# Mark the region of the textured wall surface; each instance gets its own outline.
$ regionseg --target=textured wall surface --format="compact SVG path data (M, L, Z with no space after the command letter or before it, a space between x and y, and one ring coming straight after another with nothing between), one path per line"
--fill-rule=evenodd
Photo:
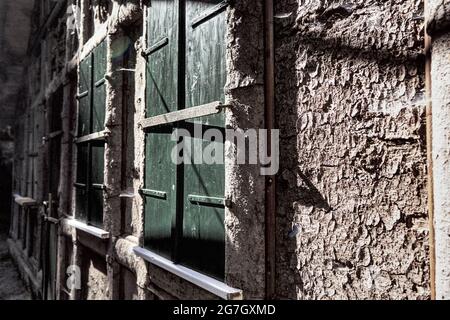
M14 119L17 100L17 95L23 79L24 61L28 44L30 29L30 19L34 1L28 0L2 0L0 3L0 128L8 125L12 126Z
M82 277L85 277L82 280L83 299L92 300L102 300L106 299L107 278L106 271L106 265L104 261L101 257L94 254L87 250L83 253L87 256L84 257L82 272Z
M432 77L433 135L433 167L435 227L436 273L436 299L450 299L450 196L450 94L450 31L447 29L440 30L448 33L433 37L432 62L432 68L431 73ZM450 12L448 9L447 16Z
M260 299L264 297L265 279L264 198L265 178L260 175L260 167L256 165L237 165L237 152L236 145L230 143L225 145L225 193L227 198L232 200L232 206L226 209L225 219L226 239L226 281L229 285L244 291L244 297L248 299ZM263 17L263 1L248 0L246 1L237 1L227 14L227 70L226 101L233 106L226 111L226 127L240 130L258 129L264 126L264 66Z
M422 44L423 2L410 0L374 1L340 1L278 0L276 6L276 104L278 124L281 130L280 163L280 175L278 180L277 245L277 293L280 298L303 299L425 299L429 296L428 226L426 206L426 170L424 106L423 90L424 86Z

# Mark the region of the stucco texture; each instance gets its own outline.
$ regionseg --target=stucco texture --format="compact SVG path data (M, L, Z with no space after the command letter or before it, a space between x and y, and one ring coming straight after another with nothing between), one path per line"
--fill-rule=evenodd
M277 123L280 129L280 171L277 184L277 297L288 299L429 299L428 223L427 212L425 127L423 32L423 3L419 1L341 1L277 0L276 5L276 109Z

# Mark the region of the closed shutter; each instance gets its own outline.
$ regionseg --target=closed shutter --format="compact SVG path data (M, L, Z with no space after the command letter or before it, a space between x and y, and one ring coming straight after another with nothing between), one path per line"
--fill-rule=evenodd
M171 151L175 144L171 139L173 129L171 126L154 129L146 135L146 156L145 189L141 192L145 199L145 246L166 257L172 258L173 248L174 232L176 221L176 201L177 197L176 180L177 166L171 162ZM146 53L148 62L147 67L147 117L178 110L178 1L152 1L149 11L147 42L149 46Z
M172 132L178 128L187 129L193 137L195 123L203 126L202 130L215 129L224 134L224 114L220 113L190 120L167 123L148 127L146 134L146 156L145 187L141 192L145 200L145 246L150 249L184 265L220 279L224 279L225 241L224 216L224 168L223 161L219 164L185 164L177 165L172 162L171 153L177 142L171 140ZM228 1L167 1L153 0L149 9L148 20L148 47L145 52L147 59L147 118L218 101L224 101L224 89L226 77L225 58L225 11ZM192 154L201 154L210 141L199 141L195 144L193 139L185 137L185 144L191 144ZM223 142L217 141L218 148L223 149Z
M77 179L75 184L76 198L76 218L98 227L102 227L103 221L104 160L105 141L88 140L77 144L78 157L77 162ZM78 102L78 137L84 137L90 134L102 132L105 128L106 91L105 84L106 62L106 42L104 41L99 45L80 64L80 72Z
M87 208L87 193L88 195L87 186L88 160L88 144L79 144L77 147L77 174L75 186L76 210L75 214L77 219L82 221L87 222L88 217Z
M224 263L225 255L224 202L225 172L222 158L222 164L194 164L193 157L190 164L184 166L184 206L181 262L191 267L220 278L224 276ZM226 78L225 53L225 8L220 1L211 1L205 2L187 1L186 9L186 107L192 107L209 103L215 101L224 101L224 89ZM224 114L220 113L215 115L199 118L188 122L202 125L203 133L210 128L220 131L224 137ZM193 156L202 152L212 141L196 141L189 139ZM223 150L223 142L213 142ZM193 126L187 125L190 131L193 137Z
M89 200L89 222L93 225L101 228L103 224L103 197L104 169L104 142L92 142L90 147L91 147L90 171Z
M90 124L91 97L92 75L92 58L90 54L88 57L83 60L80 64L79 82L78 105L78 137L83 136L91 133Z
M147 117L153 116L178 110L178 71L179 67L178 58L179 37L178 8L178 1L172 0L152 0L148 16L148 32L147 39L148 47L146 54L148 60L147 69Z
M105 73L106 75L106 43L104 40L93 52L93 92L92 121L92 128L91 133L99 132L104 130L106 98Z

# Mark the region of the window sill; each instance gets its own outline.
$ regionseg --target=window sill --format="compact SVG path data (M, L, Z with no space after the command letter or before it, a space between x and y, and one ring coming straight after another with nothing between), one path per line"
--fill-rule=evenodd
M224 283L203 274L180 265L175 264L171 261L148 250L140 247L136 247L132 249L136 255L151 263L176 275L226 300L238 300L242 299L242 292L241 290L230 287Z
M31 198L25 197L23 197L19 195L14 195L14 199L15 203L19 205L19 206L26 207L35 206L37 205L37 201Z
M65 223L67 223L67 225L71 226L79 230L81 230L98 238L103 239L107 239L110 237L110 233L102 229L92 226L86 224L86 223L72 219L65 219Z

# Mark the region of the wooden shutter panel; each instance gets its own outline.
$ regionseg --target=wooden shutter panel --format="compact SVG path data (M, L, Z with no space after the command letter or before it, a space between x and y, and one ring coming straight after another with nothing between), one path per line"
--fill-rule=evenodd
M146 157L145 188L142 193L145 198L145 246L154 251L172 259L173 230L175 226L176 210L176 198L177 194L176 185L176 167L171 160L171 150L174 145L170 135L171 129L168 131L163 129L159 132L153 132L147 135L146 142Z
M224 277L225 246L224 211L224 185L225 177L223 164L191 164L184 167L184 200L183 233L181 255L181 262L191 267L221 279ZM186 1L186 107L192 107L220 100L224 102L224 88L226 79L225 56L225 3L220 1L201 2L197 1ZM204 131L211 128L220 129L224 135L224 114L220 114L200 118L187 122L202 124ZM187 139L193 151L192 155L201 153L209 141L201 141L196 145L193 139ZM222 149L224 144L216 141Z
M103 225L103 194L104 172L104 142L92 142L90 147L91 149L90 169L89 200L89 222L93 225L101 228Z
M92 125L93 127L91 133L99 132L104 130L105 115L106 103L106 88L105 84L106 64L106 41L103 41L98 47L94 49L93 54L93 97L92 120Z
M92 59L91 54L80 63L79 83L78 98L78 137L83 136L89 134L91 129L90 126L91 94L92 72Z
M148 48L146 54L148 63L147 66L147 117L178 110L178 37L178 1L172 0L152 0L148 13L148 33L147 40Z
M77 146L77 176L75 186L76 218L82 221L87 221L88 214L87 201L87 174L88 170L87 166L88 162L88 144L81 144Z
M147 134L146 141L146 158L145 189L141 192L145 199L145 246L150 249L169 258L173 256L173 241L176 218L176 165L171 162L171 151L176 142L171 141L172 128L166 127ZM156 0L151 2L148 14L148 33L147 38L148 48L146 52L147 64L147 117L178 110L178 1L171 0L167 1Z

